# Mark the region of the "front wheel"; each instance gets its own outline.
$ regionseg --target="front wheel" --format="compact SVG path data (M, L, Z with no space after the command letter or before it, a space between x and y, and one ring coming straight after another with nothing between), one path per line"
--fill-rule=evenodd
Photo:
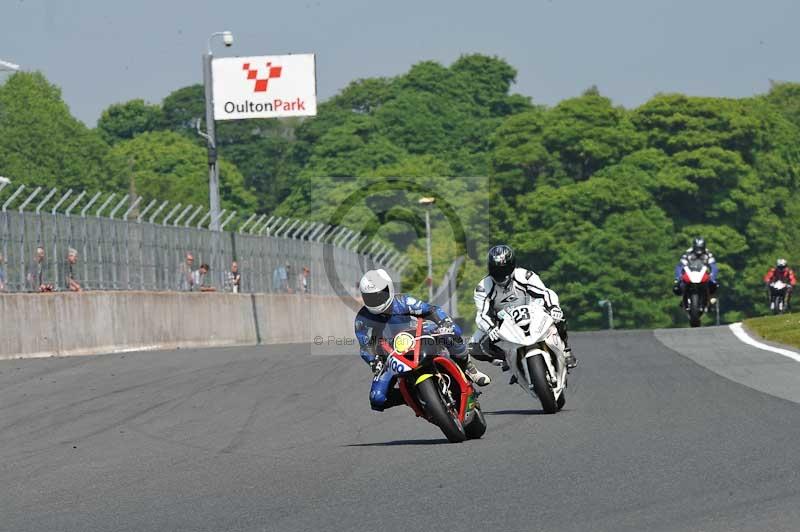
M547 367L543 359L543 355L537 355L526 358L526 362L528 367L530 378L536 395L539 399L546 414L554 414L558 409L553 390L549 384Z
M695 293L690 296L689 316L691 327L698 327L701 325L701 321L702 311L700 307L700 295Z
M434 376L425 380L417 385L417 392L422 406L432 422L440 428L450 443L459 443L465 441L467 437L460 421L447 407L444 399L435 381L438 379Z
M475 408L472 413L472 417L468 423L464 426L466 437L469 439L477 439L482 437L485 432L487 427L485 418L480 408Z

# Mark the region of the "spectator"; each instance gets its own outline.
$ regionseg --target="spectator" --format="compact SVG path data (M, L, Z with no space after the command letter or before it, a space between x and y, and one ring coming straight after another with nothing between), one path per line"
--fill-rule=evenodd
M0 252L0 292L4 292L6 289L6 277L4 256Z
M81 292L82 288L75 276L75 271L78 258L78 252L73 248L69 248L68 250L65 267L65 289L74 292Z
M272 286L274 292L286 292L288 289L288 271L289 265L288 264L285 266L280 265L273 271Z
M28 271L27 279L29 290L39 292L49 292L53 291L53 285L46 282L46 257L44 248L39 245L36 249L36 253L33 261Z
M192 276L193 278L193 284L194 288L202 292L213 292L217 289L209 284L207 275L210 269L208 264L203 263L198 270L194 271Z
M304 266L298 278L298 292L305 294L310 293L310 270L308 266Z
M227 285L232 293L239 293L241 288L241 275L238 268L238 264L236 261L232 261L230 270L227 275Z
M186 253L185 262L179 266L178 285L178 290L183 291L192 291L195 277L193 268L194 258L191 253Z
M286 277L284 283L284 291L288 293L294 293L294 285L295 279L292 272L292 266L287 262L285 266Z

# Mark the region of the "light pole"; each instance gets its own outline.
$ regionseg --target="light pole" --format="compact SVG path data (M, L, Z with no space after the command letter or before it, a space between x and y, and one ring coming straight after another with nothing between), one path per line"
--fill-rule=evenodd
M0 72L15 72L20 70L20 66L16 64L0 59Z
M18 71L20 68L20 66L16 64L0 59L0 71Z
M205 94L206 128L205 138L207 139L208 149L209 183L209 197L211 217L210 230L219 231L220 224L219 171L217 163L217 155L213 101L212 59L213 55L211 46L212 40L216 37L221 36L226 47L230 47L233 43L233 34L229 31L211 33L208 42L207 53L203 55L203 77Z
M426 218L426 229L427 251L427 260L428 276L427 281L429 294L428 301L432 304L433 296L433 276L432 265L431 242L430 212L431 206L435 203L436 199L433 197L424 197L419 200L419 204L425 206Z
M600 307L608 306L608 319L609 329L612 330L614 329L613 318L613 310L612 301L603 299L597 302Z

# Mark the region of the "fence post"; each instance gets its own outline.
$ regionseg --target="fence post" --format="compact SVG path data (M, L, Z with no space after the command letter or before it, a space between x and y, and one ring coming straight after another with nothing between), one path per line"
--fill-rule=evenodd
M58 189L54 188L50 190L50 191L46 196L38 205L35 211L37 215L41 215L41 210L45 204L49 201L56 192L57 190Z
M169 202L168 201L164 201L156 210L151 216L149 219L149 223L154 223L154 221L158 214L167 206Z
M255 234L255 231L256 233L258 227L259 227L266 216L267 215L261 215L251 227L249 233L250 235Z
M254 213L241 225L239 226L238 231L239 233L243 233L245 228L253 221L257 215L258 214Z
M95 213L95 217L100 217L102 213L108 205L113 199L116 195L116 193L112 193L101 205Z
M129 217L129 216L133 210L137 207L142 199L142 197L138 196L135 200L129 207L122 216L121 219L128 221Z
M141 223L148 211L156 204L158 200L156 199L152 199L145 207L142 211L140 211L136 219L136 223Z
M71 204L70 204L65 212L66 217L70 217L71 212L77 205L86 194L86 192L82 191Z
M201 219L198 223L197 226L198 229L202 228L202 227L206 220L210 217L211 213L210 209Z
M179 203L174 206L164 218L162 221L161 225L166 226L168 225L169 221L175 213L182 205L183 204Z
M181 220L193 207L193 205L189 204L180 213L175 219L173 223L173 227L178 227Z
M203 207L202 205L197 207L197 208L189 217L185 222L184 227L187 228L189 227L193 219L202 211Z

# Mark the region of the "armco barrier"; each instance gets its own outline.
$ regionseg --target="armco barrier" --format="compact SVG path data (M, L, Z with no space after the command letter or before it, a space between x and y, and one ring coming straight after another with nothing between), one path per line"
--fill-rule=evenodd
M108 292L23 294L0 294L0 359L25 357L62 356L97 354L136 350L266 344L271 343L311 343L315 336L351 336L354 314L352 309L336 296L277 294L239 294L124 291Z

